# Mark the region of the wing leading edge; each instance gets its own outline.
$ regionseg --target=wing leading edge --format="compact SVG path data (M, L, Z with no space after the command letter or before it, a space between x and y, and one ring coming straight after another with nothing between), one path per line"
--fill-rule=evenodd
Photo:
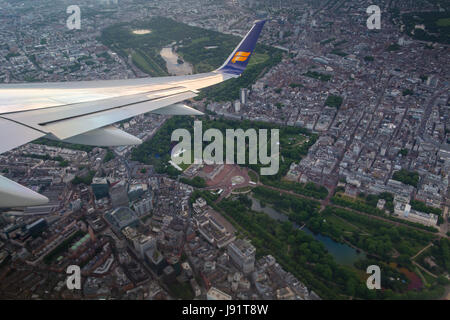
M265 21L257 21L221 67L212 72L194 75L120 80L81 81L75 82L7 84L0 87L0 154L41 137L73 143L107 146L132 145L142 143L139 139L112 126L113 123L148 112L171 115L198 115L203 113L179 103L197 96L198 90L240 76L248 64ZM1 176L0 177L0 208L36 205L44 203L46 198Z

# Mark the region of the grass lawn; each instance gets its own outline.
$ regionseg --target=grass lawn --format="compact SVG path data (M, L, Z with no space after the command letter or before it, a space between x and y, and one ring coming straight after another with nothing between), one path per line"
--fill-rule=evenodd
M138 52L134 52L132 55L132 60L135 65L140 69L149 74L150 74L154 71L143 56L139 53Z
M233 190L233 192L238 193L242 193L250 191L252 188L251 186L248 186L239 188Z
M248 66L254 65L265 62L267 60L270 58L268 54L264 53L254 53L250 58L250 60Z
M351 224L347 221L340 218L334 215L330 215L325 217L326 221L344 232L354 232L359 233L362 231L359 229L355 226Z
M450 18L444 18L437 20L436 24L439 26L443 27L447 27L450 26Z
M280 145L296 146L300 146L306 141L308 137L302 134L297 134L291 135L289 134L282 138L281 140L280 138Z
M168 288L171 294L176 298L178 298L184 300L191 300L194 298L194 294L188 282L182 283L175 282L175 283L168 284Z

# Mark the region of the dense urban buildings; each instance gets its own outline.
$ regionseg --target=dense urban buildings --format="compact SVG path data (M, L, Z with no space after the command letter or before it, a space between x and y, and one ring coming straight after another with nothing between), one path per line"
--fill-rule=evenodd
M440 12L439 25L448 23L448 5L439 1L377 1L382 10L382 30L369 30L366 26L368 1L315 1L235 0L81 1L81 30L68 30L66 3L0 0L0 83L137 78L151 75L156 70L164 75L200 72L206 63L187 60L189 39L178 39L153 55L104 43L103 30L121 23L142 37L151 32L137 23L160 16L182 24L241 37L255 19L268 19L259 44L276 48L281 62L264 65L249 85L240 85L234 96L221 99L205 96L185 102L206 113L204 119L223 126L250 121L286 128L280 142L282 161L283 176L275 179L259 176L253 166L195 164L181 168L157 162L171 152L171 143L148 152L147 145L105 148L66 144L42 139L0 155L0 174L47 196L51 201L45 206L9 209L0 213L0 298L43 299L280 299L449 298L449 215L450 129L449 80L450 52L448 38L425 33L427 20L411 29L406 20L422 12ZM117 127L145 141L158 140L172 119L164 115L146 114L118 123ZM361 277L369 263L381 265L386 275L382 283L383 293L368 292ZM69 265L79 265L82 273L82 290L71 290L66 287L66 270ZM203 39L202 46L211 62L220 43ZM254 56L250 63L269 63L271 50ZM146 155L137 161L136 150ZM292 128L305 131L290 134Z

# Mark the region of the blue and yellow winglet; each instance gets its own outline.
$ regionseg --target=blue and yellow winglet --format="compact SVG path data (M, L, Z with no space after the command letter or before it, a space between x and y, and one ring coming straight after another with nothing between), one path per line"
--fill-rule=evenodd
M255 48L258 38L264 25L267 20L262 20L260 21L256 21L251 29L235 49L222 66L214 71L235 76L241 75L245 69Z

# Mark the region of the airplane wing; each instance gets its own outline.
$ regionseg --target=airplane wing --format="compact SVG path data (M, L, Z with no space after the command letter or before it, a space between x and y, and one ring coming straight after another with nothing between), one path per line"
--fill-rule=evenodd
M193 75L152 78L49 83L0 84L0 154L41 137L72 143L100 146L132 145L142 143L141 140L113 126L113 123L148 112L172 115L201 115L202 113L179 102L195 97L200 89L240 76L247 65L265 21L257 21L221 67L212 72ZM46 203L46 198L7 179L0 176L0 207L9 207Z

